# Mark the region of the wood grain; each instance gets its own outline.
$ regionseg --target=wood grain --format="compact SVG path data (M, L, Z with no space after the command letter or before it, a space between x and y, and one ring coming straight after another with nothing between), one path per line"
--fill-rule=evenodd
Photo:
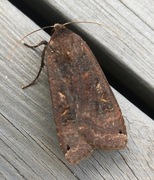
M97 0L71 1L67 0L56 1L58 0L37 1L37 2L29 0L23 0L35 14L45 19L43 20L49 24L78 20L92 21L101 23L105 26L100 26L93 24L78 24L74 25L81 31L79 31L93 50L97 58L103 69L110 73L112 77L119 81L121 86L126 88L128 92L132 93L144 106L148 113L148 109L154 112L154 60L153 62L154 54L154 20L154 1L150 0L146 1L142 0L138 1L133 0L129 1L125 0L118 1L118 0L103 1Z
M9 60L11 50L17 41L27 33L38 27L30 20L7 1L3 0L0 3L1 18L0 19L1 34L0 47L1 47L0 54L0 104L0 179L68 179L72 180L77 179L91 180L112 179L145 179L149 180L153 178L154 174L154 139L154 121L147 116L117 92L114 90L116 96L125 118L128 134L128 144L126 149L121 151L96 151L88 158L80 164L76 166L70 166L65 160L59 146L53 117L49 91L49 87L45 68L36 84L35 85L23 91L20 87L30 82L37 73L40 63L41 47L34 51L25 47L21 44L14 53L12 58ZM34 34L24 41L31 44L36 44L43 39L49 40L49 36L43 32L38 34ZM149 68L149 77L152 76ZM122 48L123 46L119 44Z

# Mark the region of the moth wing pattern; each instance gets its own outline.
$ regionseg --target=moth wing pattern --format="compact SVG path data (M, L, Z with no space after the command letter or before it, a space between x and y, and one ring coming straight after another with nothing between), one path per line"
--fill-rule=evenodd
M95 149L121 149L126 146L127 140L126 128L124 122L121 111L104 74L92 52L88 46L82 39L82 38L62 25L55 26L55 30L46 48L45 55L44 57L46 62L49 79L54 116L58 135L61 147L65 155L65 157L70 163L75 164L90 154Z

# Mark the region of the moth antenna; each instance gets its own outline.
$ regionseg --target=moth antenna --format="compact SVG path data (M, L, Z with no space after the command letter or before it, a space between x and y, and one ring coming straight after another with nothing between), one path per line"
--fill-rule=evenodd
M12 59L13 53L15 50L24 39L34 33L41 30L49 28L54 28L54 25L50 26L45 26L41 28L35 30L29 33L19 40L16 44L12 49L10 53L10 57L9 55L8 60ZM112 29L108 26L106 25L101 24L101 23L90 21L72 21L65 23L62 25L66 26L70 24L81 23L87 23L96 24L108 29L114 33L118 36L118 34Z
M108 26L101 23L90 21L72 21L65 23L62 25L66 26L70 24L81 23L87 23L96 24L103 27L108 29L117 35L117 37L119 37L118 33L112 29Z

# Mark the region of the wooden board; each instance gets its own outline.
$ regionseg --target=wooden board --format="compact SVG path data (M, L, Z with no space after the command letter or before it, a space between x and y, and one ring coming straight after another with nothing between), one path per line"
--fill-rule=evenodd
M120 84L119 90L121 87L126 95L128 92L135 96L130 99L133 101L138 100L140 107L144 106L144 109L154 115L154 60L153 62L154 56L154 20L154 1L150 0L145 1L143 0L138 1L134 0L129 1L125 0L121 1L113 0L108 1L92 0L81 0L77 1L67 0L59 0L61 1L53 0L39 1L23 0L22 3L24 2L37 18L43 18L47 25L59 22L64 22L76 20L92 21L101 23L105 26L100 26L93 24L74 24L80 30L79 32L88 43L93 50L104 71L109 72L112 79L116 79ZM117 82L116 85L118 89Z
M50 99L49 87L45 68L36 85L35 85L25 90L21 90L21 86L26 84L31 81L36 74L40 63L41 47L36 50L31 50L25 47L21 44L10 59L10 53L16 42L28 32L38 28L35 24L13 6L7 0L2 0L0 4L0 10L2 14L2 18L0 19L1 33L0 48L1 46L0 57L0 78L1 82L0 87L0 179L68 179L72 180L77 179L91 180L112 179L132 179L149 180L153 178L154 174L154 139L154 122L137 108L117 92L113 90L121 107L126 123L128 134L128 144L126 149L119 151L96 151L87 159L78 165L74 166L69 165L65 160L59 145L56 132L52 111L52 107ZM38 33L40 34L35 34L25 40L31 44L36 44L43 39L49 40L49 36L43 32Z

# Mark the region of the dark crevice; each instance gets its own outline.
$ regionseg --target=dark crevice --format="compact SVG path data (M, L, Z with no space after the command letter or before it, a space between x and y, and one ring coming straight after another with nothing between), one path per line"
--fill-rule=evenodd
M122 64L119 64L119 60L118 62L115 57L108 52L109 51L97 43L90 37L84 32L78 30L74 27L72 25L68 27L71 29L76 33L80 35L87 43L90 47L94 53L104 72L111 86L112 86L130 101L136 106L149 116L154 119L154 92L152 88L150 88L148 84L129 69ZM46 2L48 1L40 0L24 0L20 1L16 0L10 0L11 3L19 9L37 24L41 27L48 25L52 25L56 23L64 23L70 21L64 17L66 16ZM45 31L50 34L51 30L51 29L47 30Z

